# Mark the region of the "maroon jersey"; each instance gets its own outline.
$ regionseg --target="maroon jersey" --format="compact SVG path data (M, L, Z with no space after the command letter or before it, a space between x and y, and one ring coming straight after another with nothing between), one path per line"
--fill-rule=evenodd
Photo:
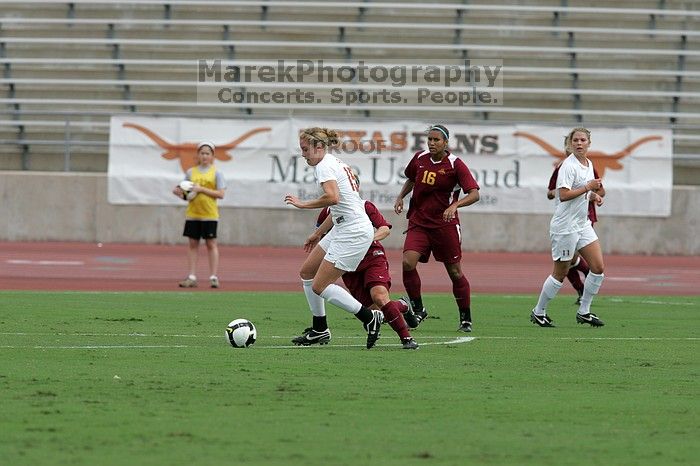
M548 184L548 190L550 191L555 190L559 171L561 164L560 162L554 170ZM597 218L596 207L594 202L589 202L588 209L588 217L592 224L597 223ZM599 178L597 171L594 166L594 176L596 179Z
M443 220L443 213L459 196L460 189L466 193L473 189L479 189L479 186L465 163L460 159L449 152L440 162L433 162L428 150L415 153L404 172L407 178L415 183L413 189L407 216L409 222L427 228L441 228L446 226L459 224L459 218L456 214L454 219L447 221Z

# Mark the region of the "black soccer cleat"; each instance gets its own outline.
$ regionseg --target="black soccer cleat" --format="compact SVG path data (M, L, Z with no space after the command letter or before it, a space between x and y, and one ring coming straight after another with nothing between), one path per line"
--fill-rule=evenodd
M604 326L604 322L598 318L594 313L583 314L577 313L576 317L576 321L580 324L588 324L594 327L600 327Z
M292 339L292 343L298 346L309 346L314 344L323 345L328 344L331 339L331 333L329 329L320 332L315 330L312 328L305 329L303 334L299 336Z
M417 311L415 310L413 311L417 320L419 325L423 320L425 320L426 319L428 315L427 311L424 306L421 310Z
M456 330L463 332L468 333L472 331L471 322L465 320L460 322L460 327Z
M403 350L404 349L417 349L420 347L414 339L409 337L401 340Z
M362 325L367 332L367 338L366 345L367 349L371 349L376 343L380 336L380 328L383 321L383 313L378 310L372 310L373 318L367 323Z
M535 314L534 309L531 313L530 318L531 321L541 327L554 327L553 322L546 314L542 316Z
M397 300L409 308L404 314L402 314L407 324L410 329L414 329L418 327L419 323L420 323L413 311L409 299L403 297Z

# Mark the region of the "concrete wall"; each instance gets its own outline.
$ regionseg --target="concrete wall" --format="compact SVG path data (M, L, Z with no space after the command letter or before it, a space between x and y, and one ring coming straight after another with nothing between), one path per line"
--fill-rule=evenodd
M127 242L174 244L184 243L181 233L184 222L184 207L136 206L116 206L107 203L107 174L40 172L7 172L0 172L0 241L42 241ZM675 186L673 193L672 217L666 218L607 217L602 210L602 219L596 226L605 252L631 254L700 255L700 186ZM258 209L222 208L219 229L220 244L292 246L301 246L315 223L316 212L293 209ZM461 210L465 250L478 251L545 252L550 248L548 233L549 215L487 214L470 213L467 208ZM394 225L393 234L384 242L387 247L401 247L407 220L386 210L384 214Z

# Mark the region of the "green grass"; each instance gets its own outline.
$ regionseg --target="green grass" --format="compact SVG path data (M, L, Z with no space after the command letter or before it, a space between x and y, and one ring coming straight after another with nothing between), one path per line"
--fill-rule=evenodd
M535 296L475 295L475 341L447 343L458 337L456 309L450 295L427 295L425 301L432 316L413 334L422 346L418 351L403 351L391 329L385 326L379 347L366 351L360 323L339 309L327 306L334 341L326 347L290 348L288 340L311 322L302 293L44 293L2 292L0 322L0 462L4 465L200 465L227 464L292 465L567 465L654 465L699 464L699 350L700 297L598 297L593 308L607 324L599 330L575 324L572 296L559 296L549 308L557 329L540 329L527 321ZM224 341L224 325L238 317L250 318L258 327L258 342L250 349L234 349Z

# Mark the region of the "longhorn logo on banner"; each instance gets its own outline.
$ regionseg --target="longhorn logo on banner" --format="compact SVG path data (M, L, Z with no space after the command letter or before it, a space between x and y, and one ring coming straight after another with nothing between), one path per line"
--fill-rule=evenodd
M623 149L613 154L607 154L598 150L593 150L588 152L587 157L593 162L600 177L604 177L606 169L619 170L623 168L620 160L629 155L640 146L646 143L656 140L661 140L662 136L647 136L640 139L629 145ZM541 147L550 155L557 158L555 165L566 158L567 154L562 150L557 149L539 137L530 133L517 131L512 135L528 139Z
M168 160L179 159L183 173L184 172L196 165L197 155L197 146L200 142L185 142L178 144L174 144L167 141L149 129L134 123L124 123L123 127L132 128L144 134L165 151L161 156ZM271 127L260 127L248 131L236 139L226 144L216 144L215 159L222 161L228 161L233 158L228 152L236 147L240 144L254 135L263 132L271 131Z

